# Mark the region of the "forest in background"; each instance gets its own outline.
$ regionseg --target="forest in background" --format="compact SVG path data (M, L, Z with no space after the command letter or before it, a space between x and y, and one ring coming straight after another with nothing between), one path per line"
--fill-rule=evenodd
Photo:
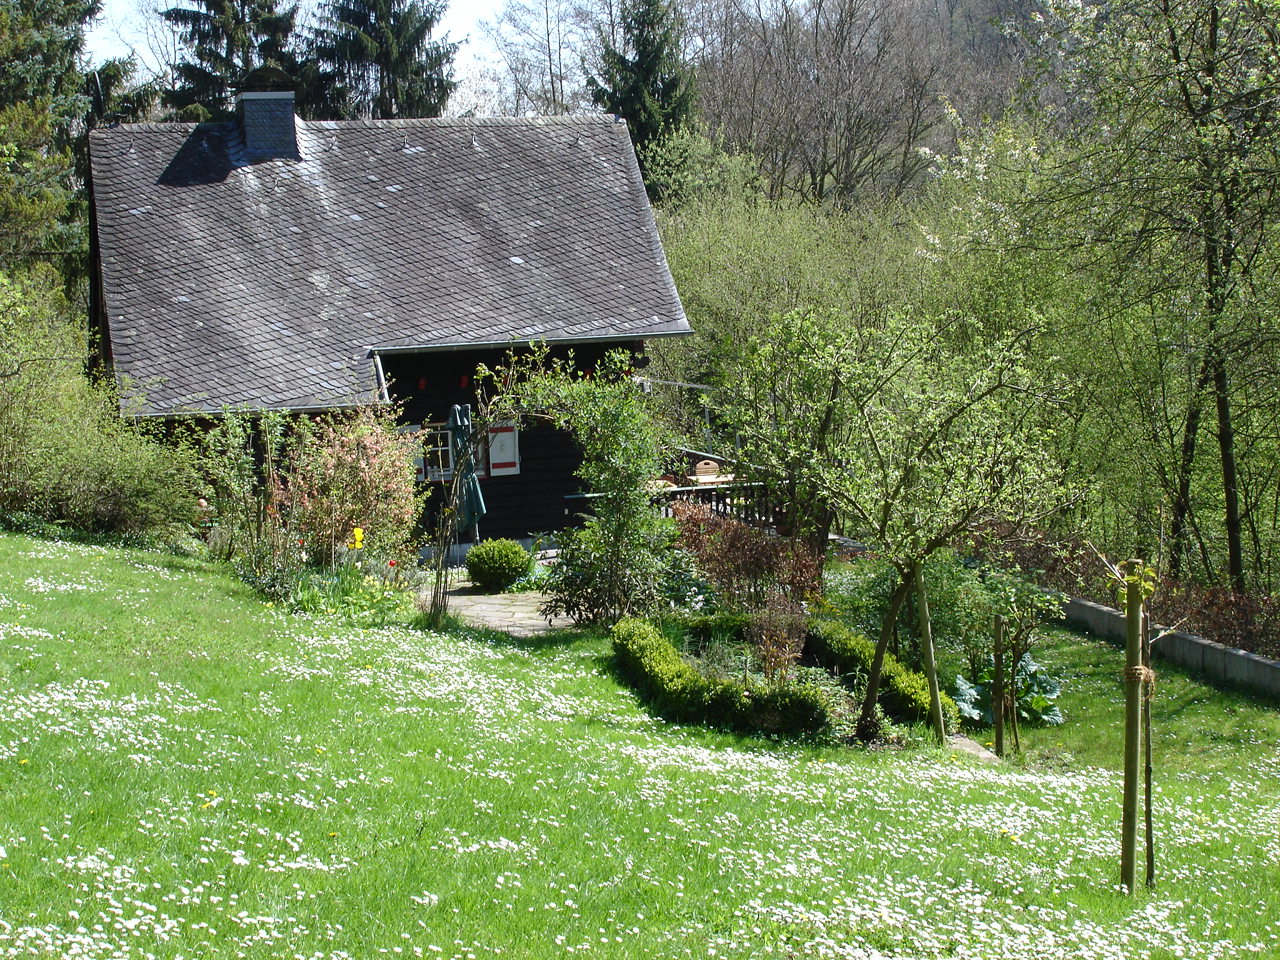
M1165 592L1218 617L1224 631L1280 632L1280 458L1275 217L1279 167L1280 27L1268 0L1144 0L1108 5L900 0L558 4L511 2L488 28L501 57L484 111L518 114L611 110L628 118L678 286L696 336L655 347L651 378L708 385L710 391L667 390L676 415L796 494L801 527L923 543L931 518L958 539L1010 551L1065 576L1085 575L1093 554L1148 557L1170 581ZM301 112L310 118L435 116L448 109L455 46L432 35L443 8L413 0L344 0L303 15L287 3L202 0L157 11L156 33L169 44L168 69L144 78L129 60L88 67L81 53L93 2L0 1L0 265L5 285L0 385L10 409L35 388L82 380L86 222L84 142L90 126L124 120L199 120L227 116L236 82L254 66L277 65L296 78Z

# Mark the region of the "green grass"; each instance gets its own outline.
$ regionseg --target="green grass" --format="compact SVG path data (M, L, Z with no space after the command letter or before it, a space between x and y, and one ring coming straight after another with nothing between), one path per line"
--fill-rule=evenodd
M1068 726L1027 733L1029 764L992 769L934 749L873 752L831 745L793 746L656 722L609 673L603 636L569 632L525 643L477 631L435 636L400 627L361 629L264 605L223 571L159 554L0 535L0 955L208 957L565 956L876 957L1220 957L1280 955L1280 778L1276 709L1162 673L1158 813L1161 885L1131 898L1116 894L1119 783L1112 769L1119 655L1111 648L1057 634L1042 659L1073 674L1064 701Z
M1152 752L1157 778L1191 774L1229 776L1263 752L1280 746L1280 711L1274 701L1198 681L1180 667L1156 660L1157 683L1152 705ZM1055 676L1066 681L1059 702L1068 722L1058 727L1023 727L1021 731L1026 761L1033 765L1075 766L1092 765L1117 770L1123 766L1122 735L1124 718L1123 657L1119 649L1104 640L1056 628L1033 654ZM990 729L973 733L985 742L990 739Z

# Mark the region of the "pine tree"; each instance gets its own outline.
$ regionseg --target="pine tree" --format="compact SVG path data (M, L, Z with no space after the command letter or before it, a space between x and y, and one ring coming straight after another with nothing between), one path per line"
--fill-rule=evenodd
M692 115L694 91L691 74L681 61L677 13L668 0L628 0L623 8L621 41L618 45L602 34L600 39L602 47L600 76L588 78L588 86L595 104L626 119L638 154L642 159L649 145L682 125Z
M79 65L85 27L99 9L96 0L0 0L0 271L9 269L35 258L74 254L83 247L81 193L74 172L72 153L77 128L86 108Z
M188 51L188 58L174 67L176 87L165 95L165 102L183 119L201 120L228 114L236 84L255 67L267 65L288 69L296 64L291 46L298 7L281 5L277 0L188 0L189 6L174 7L162 12L161 16L176 28Z
M324 7L324 21L316 36L315 53L321 69L331 71L336 80L334 101L327 107L334 116L369 117L377 119L431 117L440 116L456 84L451 78L452 64L458 45L446 40L434 40L432 34L443 12L443 6L417 0L333 0Z

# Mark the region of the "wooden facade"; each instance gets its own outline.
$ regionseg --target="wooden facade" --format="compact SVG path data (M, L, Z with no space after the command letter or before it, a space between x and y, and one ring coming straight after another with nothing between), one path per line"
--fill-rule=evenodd
M517 435L518 472L490 475L486 463L481 463L481 486L488 512L479 525L480 539L503 537L522 539L553 532L575 523L584 501L572 496L581 492L581 483L575 475L582 456L570 434L533 420L522 425ZM476 403L475 370L481 362L491 369L501 365L506 351L492 349L390 354L381 358L390 396L403 406L402 421L411 425L444 423L454 403ZM607 351L621 348L640 352L641 343L634 341L572 346L557 345L552 351L552 357L566 357L571 350L578 369L592 369ZM462 536L464 543L472 538L470 531Z

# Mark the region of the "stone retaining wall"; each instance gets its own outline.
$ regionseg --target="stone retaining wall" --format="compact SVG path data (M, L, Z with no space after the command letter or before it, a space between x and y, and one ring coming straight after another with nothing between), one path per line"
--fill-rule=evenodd
M1191 634L1175 631L1165 635L1153 644L1153 655L1186 668L1203 677L1275 698L1280 700L1280 662L1226 646ZM1099 636L1123 642L1126 635L1125 616L1120 611L1087 601L1071 598L1064 604L1064 619Z

